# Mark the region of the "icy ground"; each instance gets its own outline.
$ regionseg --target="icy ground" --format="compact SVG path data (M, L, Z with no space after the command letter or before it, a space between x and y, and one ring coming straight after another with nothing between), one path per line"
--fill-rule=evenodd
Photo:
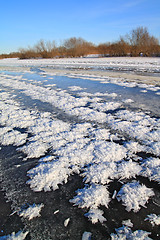
M116 71L120 68L127 71L144 72L154 75L160 72L160 59L140 59L119 58L115 59L89 59L33 60L19 61L14 59L0 60L0 65L5 67L0 73L0 186L4 193L6 201L10 203L11 210L3 218L0 222L0 239L60 239L81 239L85 240L92 239L100 240L109 239L160 239L160 192L159 188L160 180L160 113L159 109L160 97L160 81L156 80L152 85L129 81L120 77L96 76L94 72L79 74L73 72L62 74L55 69L80 68L97 68L102 71L104 67L109 70L109 65ZM47 69L52 67L53 72L48 73Z
M51 59L41 59L37 60L31 59L27 60L9 59L4 59L0 61L0 66L10 66L18 67L16 66L31 67L41 67L48 68L50 67L55 69L59 68L64 69L87 69L114 70L133 71L140 72L159 73L160 71L160 59L158 58L140 58L121 57L117 58L73 58Z

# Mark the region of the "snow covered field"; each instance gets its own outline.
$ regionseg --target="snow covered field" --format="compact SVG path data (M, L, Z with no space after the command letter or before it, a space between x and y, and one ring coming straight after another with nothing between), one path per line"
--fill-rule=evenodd
M85 240L92 239L100 240L109 239L159 239L160 211L160 108L160 58L80 58L78 59L23 60L11 59L0 60L0 168L1 188L4 192L6 200L11 203L11 212L2 219L0 229L0 239L81 239Z

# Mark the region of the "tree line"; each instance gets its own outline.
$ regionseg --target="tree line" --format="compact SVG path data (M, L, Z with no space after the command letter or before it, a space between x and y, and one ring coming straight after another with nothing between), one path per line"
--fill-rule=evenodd
M40 58L51 58L74 57L82 57L86 56L90 54L97 54L104 57L109 56L149 56L160 56L160 45L158 39L151 35L148 31L146 27L139 27L134 29L128 34L127 33L124 37L120 37L119 41L113 42L109 42L96 45L83 39L84 38L79 38L73 37L63 41L63 43L59 46L56 45L55 41L48 41L40 40L37 44L32 47L18 49L20 50L16 53L4 54L0 55L1 58L10 57L18 57L19 59Z

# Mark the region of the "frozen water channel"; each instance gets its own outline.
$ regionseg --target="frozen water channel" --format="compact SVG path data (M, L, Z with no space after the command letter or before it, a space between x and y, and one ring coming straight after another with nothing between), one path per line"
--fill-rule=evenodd
M40 66L34 66L28 71L4 70L0 71L0 206L0 239L55 239L59 240L90 239L100 240L113 239L159 239L160 231L160 190L159 186L160 180L160 89L159 85L136 84L117 77L113 78L88 74L75 74L74 71L67 73L45 72Z

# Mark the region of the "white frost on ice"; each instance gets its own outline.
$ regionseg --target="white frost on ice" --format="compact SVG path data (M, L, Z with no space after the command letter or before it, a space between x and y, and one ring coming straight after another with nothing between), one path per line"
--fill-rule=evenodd
M82 189L77 190L77 195L71 200L69 201L75 205L77 205L81 208L85 208L96 209L101 205L106 207L107 208L110 201L109 194L109 193L106 187L101 185L96 185L94 184L90 186L87 186Z
M151 142L148 146L146 150L146 151L155 155L156 156L160 156L160 141L158 142L154 141L156 142Z
M133 224L129 218L128 220L124 220L123 219L122 224L128 227L131 227L132 229L133 225Z
M148 221L153 225L151 226L160 225L160 215L152 214L146 216L148 217L144 220L146 221Z
M137 142L133 141L129 141L125 143L125 146L128 150L128 155L130 156L134 156L132 155L137 153L145 150L143 145L141 145Z
M98 163L107 162L117 162L123 159L127 156L127 149L123 146L120 145L113 142L108 142L100 140L98 141L96 141L94 147L94 156L95 154L94 162Z
M108 111L115 110L121 106L121 103L115 102L111 102L97 103L95 102L91 104L90 107L91 107L102 112Z
M145 177L148 177L150 180L158 182L160 185L160 159L158 158L151 158L153 157L146 159L142 161L142 170L141 175Z
M41 217L40 212L44 206L43 202L42 204L35 204L31 205L26 209L20 212L19 215L20 217L27 218L30 220L31 220L36 217L40 217L40 215Z
M94 183L107 184L113 180L115 179L119 179L121 180L127 178L125 179L133 178L137 175L139 175L142 169L139 164L134 162L130 159L129 161L113 162L106 162L97 164L93 164L84 170L84 172L80 175L84 177L84 181L87 183Z
M122 101L127 104L132 103L135 101L131 99L126 99Z
M110 128L128 135L130 139L135 139L126 143L120 144L113 142L120 139L108 129L97 128L92 123L71 124L52 118L50 113L38 114L35 112L21 109L19 105L6 93L0 93L1 99L1 106L0 124L6 127L0 128L2 134L0 139L7 137L7 133L9 138L9 134L18 134L14 127L27 128L32 137L28 137L28 144L18 149L27 154L27 158L38 158L46 154L48 150L52 150L53 156L45 156L39 160L39 165L28 171L29 183L32 190L37 191L49 191L57 189L59 184L63 184L67 182L70 175L76 173L81 174L87 184L83 189L79 189L76 196L70 202L83 208L89 208L89 212L85 214L94 224L98 221L102 222L106 220L103 216L103 211L99 209L100 205L108 206L110 199L106 184L115 179L119 180L133 178L138 175L142 175L154 181L160 182L160 171L158 158L134 162L130 159L135 159L136 153L143 151L159 156L160 154L160 122L156 118L152 118L145 113L126 110L118 110L121 105L119 102L104 102L104 99L96 98L96 96L107 97L116 97L118 94L100 93L79 93L79 98L74 97L66 91L59 89L51 89L34 85L34 82L30 83L22 81L20 77L11 78L9 75L7 79L2 79L2 85L16 89L23 90L23 93L34 99L49 103L67 113L75 116L86 121L91 121L99 123L109 124ZM113 195L126 206L127 211L132 211L137 212L141 206L144 206L150 197L154 195L153 191L136 182L124 184L118 194ZM145 232L140 230L129 234L133 239L139 239L140 234L145 237ZM117 83L119 79L99 78L99 81L108 81ZM119 83L120 84L129 87L135 87L136 83ZM70 91L79 91L83 88L72 86ZM20 137L11 143L19 146ZM117 110L111 114L105 114L109 110ZM91 80L98 80L96 76L88 77ZM124 103L131 103L131 99L127 99ZM10 137L10 142L13 138L14 137ZM126 237L126 234L121 237Z
M116 171L117 171L117 166L115 162L104 162L106 163L94 164L93 164L85 170L84 171L81 175L83 176L85 182L88 183L95 183L104 184L108 183L113 179L114 179Z
M133 232L132 232L131 228L127 227L128 226L123 226L123 227L116 229L115 228L116 234L114 233L111 234L111 240L153 240L147 236L151 234L152 233L141 230L137 230Z
M110 131L107 129L94 129L96 130L91 132L94 134L96 140L110 140L111 136Z
M60 210L55 210L54 213L54 215L60 212L58 211Z
M148 188L144 185L142 183L142 185L138 182L137 181L133 181L133 182L125 184L122 187L116 196L118 201L122 201L122 203L126 208L126 209L128 212L132 210L137 213L140 209L142 207L140 206L145 207L145 205L149 199L150 197L154 196L154 193L152 189Z
M14 232L9 235L4 236L0 236L0 240L24 240L29 232L24 232L20 231L16 233Z
M49 148L49 145L47 143L39 142L33 142L29 143L26 145L17 149L17 150L21 151L27 155L27 158L38 158L44 155L45 155L45 154Z
M103 211L97 208L101 205L106 207L107 208L110 201L109 193L106 187L105 186L92 184L91 186L87 186L82 189L77 190L77 195L71 200L69 201L75 205L77 205L81 208L89 208L89 212L84 215L89 218L92 222L93 223L100 221L101 223L107 220L101 215L103 215Z
M82 240L91 240L91 237L92 233L90 232L84 232L82 236Z
M26 142L28 134L24 133L20 133L20 132L16 130L13 130L9 131L8 132L6 131L1 135L0 136L0 143L3 145L9 145L11 144L15 146L19 146L24 144ZM2 130L4 129L0 128L0 132L4 131Z
M64 226L67 227L70 221L70 218L67 218L64 222Z
M84 216L88 217L89 220L94 224L98 222L99 221L100 223L104 223L102 222L107 221L106 218L103 217L104 212L102 210L98 209L90 209L88 213L84 214Z
M71 87L67 87L72 91L80 91L84 89L85 88L83 88L79 86L69 86Z
M72 169L68 167L69 165L68 161L66 161L66 158L61 158L61 159L50 162L41 162L39 165L32 169L28 171L28 175L30 178L27 183L29 184L32 190L37 191L43 191L41 190L47 191L51 191L51 189L55 190L59 188L58 185L61 184L66 183L68 180L68 178L73 171Z
M134 178L137 176L135 175L139 175L142 169L140 165L138 163L134 162L130 159L129 161L124 161L124 160L118 164L117 169L117 178L121 179L125 179Z

